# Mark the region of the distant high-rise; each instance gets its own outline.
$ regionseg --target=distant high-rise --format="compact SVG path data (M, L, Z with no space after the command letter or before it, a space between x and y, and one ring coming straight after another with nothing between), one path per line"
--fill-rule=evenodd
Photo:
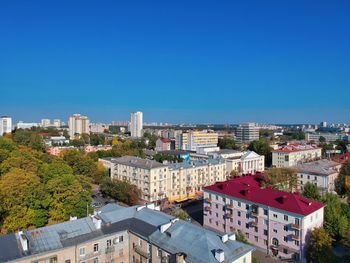
M54 119L53 122L53 126L57 128L60 128L61 126L61 120L59 119Z
M51 125L50 120L51 119L42 119L41 122L41 127L45 127L43 128L48 127Z
M321 127L327 127L327 122L326 121L322 121L320 124Z
M130 127L131 137L137 138L141 138L142 137L143 121L143 113L139 111L137 112L132 112L131 114Z
M11 133L12 129L12 118L7 116L3 116L1 117L0 118L0 136L4 135L6 133Z
M250 143L251 141L258 140L259 138L259 127L257 127L255 123L243 123L245 124L241 124L237 129L236 136L237 142L242 144L246 143Z
M69 117L69 135L71 139L73 139L75 135L80 135L84 133L89 134L90 132L89 124L89 120L88 117L84 116L79 115L81 114L75 114Z

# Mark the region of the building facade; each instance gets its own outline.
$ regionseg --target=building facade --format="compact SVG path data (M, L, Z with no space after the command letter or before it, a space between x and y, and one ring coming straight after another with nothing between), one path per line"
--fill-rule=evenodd
M295 166L299 164L312 161L318 159L322 158L322 149L318 147L312 145L304 144L290 144L286 146L280 147L276 150L272 150L272 166L280 168L283 167L290 167Z
M306 133L305 136L305 140L309 142L311 141L318 142L319 142L321 137L323 137L324 138L326 142L333 142L339 140L348 140L349 136L344 134L328 133Z
M181 133L177 138L178 142L176 143L180 148L182 150L196 151L198 147L216 147L218 143L218 133L204 130L206 131L189 131Z
M215 184L204 188L204 226L222 233L235 233L239 231L247 238L248 242L259 248L261 250L282 260L294 259L300 262L306 262L305 258L307 239L309 232L315 228L323 226L323 214L324 204L307 199L296 193L289 193L276 190L269 188L260 188L263 179L260 175L243 177Z
M246 144L252 142L250 141L258 140L259 138L259 127L254 123L244 123L239 126L236 131L236 139L238 143L242 144Z
M71 139L74 139L75 136L83 134L89 134L90 132L90 124L89 120L87 116L83 116L79 114L75 114L69 117L69 135Z
M11 133L12 131L12 118L7 116L3 116L1 117L0 118L0 136L2 136L7 133Z
M228 176L233 170L237 175L248 174L253 174L257 172L263 172L265 169L265 158L263 155L259 155L253 151L245 151L247 152L242 152L240 156L230 157L225 159L226 163L227 170Z
M156 142L156 146L155 150L158 151L164 151L175 150L175 139L165 138L158 138Z
M133 112L131 113L130 126L131 137L136 138L140 138L142 137L143 125L143 113L139 111L137 112Z
M106 168L110 169L111 179L126 180L138 187L142 192L142 199L152 202L166 198L171 201L190 199L202 194L202 188L217 181L221 181L226 179L226 165L223 159L200 160L194 161L186 161L181 163L163 164L152 160L142 159L137 157L127 156L117 158L104 158L100 160Z
M251 263L251 253L254 249L248 245L235 241L235 236L224 235L219 237L213 232L157 211L155 205L129 207L125 208L114 204L109 204L101 209L97 214L87 217L14 234L0 236L0 262L37 263L154 263L215 263L219 262L246 263Z
M316 185L319 190L321 194L331 193L335 191L335 182L338 177L341 166L341 164L327 159L318 160L313 162L301 164L295 167L297 174L299 182L298 187L302 191L306 183L310 183Z

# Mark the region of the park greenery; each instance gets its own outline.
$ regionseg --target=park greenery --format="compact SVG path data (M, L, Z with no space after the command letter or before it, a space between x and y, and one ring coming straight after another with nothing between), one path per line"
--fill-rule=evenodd
M270 147L270 143L268 140L264 139L258 139L260 140L255 140L250 143L248 147L248 150L253 151L260 155L264 155L265 157L265 165L266 167L270 167L272 164L272 148Z
M297 175L295 170L291 168L277 168L273 167L275 168L270 168L268 169L264 172L265 176L265 181L263 182L263 186L268 187L266 186L270 186L275 189L291 192L296 190L298 185L298 180Z
M219 138L218 141L218 147L220 147L222 149L227 149L238 150L239 148L236 144L233 138L229 136L224 136L223 138Z

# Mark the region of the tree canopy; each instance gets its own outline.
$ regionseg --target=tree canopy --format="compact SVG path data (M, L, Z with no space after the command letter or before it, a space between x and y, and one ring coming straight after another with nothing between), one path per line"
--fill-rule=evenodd
M318 189L316 185L309 182L307 182L304 186L303 190L302 195L310 199L319 201L321 198L321 196Z
M268 140L264 139L258 139L260 140L255 140L250 143L248 147L248 150L254 151L260 155L264 155L265 157L265 166L270 167L272 163L272 149Z
M309 244L307 251L307 257L308 261L320 263L324 263L333 262L335 255L333 254L332 247L332 237L322 228L316 228L311 232Z

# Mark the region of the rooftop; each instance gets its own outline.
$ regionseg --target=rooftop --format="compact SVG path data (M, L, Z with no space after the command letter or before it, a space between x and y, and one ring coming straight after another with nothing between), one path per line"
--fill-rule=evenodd
M230 240L224 243L219 235L214 232L181 220L177 220L173 217L155 210L150 207L139 206L127 207L121 207L115 204L108 204L95 216L102 220L102 228L97 228L93 221L92 217L88 217L32 230L22 233L29 241L29 250L25 253L20 244L18 234L12 234L0 236L0 262L3 262L41 253L53 251L61 249L65 247L74 246L93 239L122 231L128 231L144 238L168 253L172 254L181 253L186 255L186 262L201 263L205 263L217 262L213 251L220 249L224 251L225 255L225 262L232 262L244 254L254 249L250 246L236 241ZM161 226L171 223L165 231L161 231Z
M213 185L203 188L207 191L218 193L228 196L237 198L254 203L272 207L281 210L296 214L305 216L316 211L324 206L323 204L303 197L298 193L290 193L277 190L270 187L262 188L261 184L264 180L263 174L257 174L255 175L247 176L234 179L223 182L219 182Z
M124 157L116 158L111 158L105 159L111 161L112 163L126 165L144 169L148 169L165 167L167 166L163 164L153 160L143 159L138 157L130 156L122 156Z
M205 166L210 165L214 165L221 164L225 163L223 159L222 159L216 158L218 159L205 159L189 161L185 161L180 163L172 163L168 165L169 167L169 169L178 169L182 168L184 169L194 167Z
M286 152L284 153L293 152L298 152L311 150L320 149L322 149L318 147L313 145L305 144L288 144L288 145L280 147L276 150L271 151L274 152Z
M327 176L338 172L338 169L340 165L339 163L326 159L321 159L323 160L319 160L307 163L304 163L296 166L297 171L316 175L322 175Z

